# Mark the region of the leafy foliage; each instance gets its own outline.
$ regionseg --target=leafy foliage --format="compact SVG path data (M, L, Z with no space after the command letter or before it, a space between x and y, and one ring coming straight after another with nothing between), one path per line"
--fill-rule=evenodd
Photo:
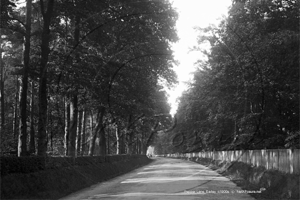
M171 149L186 152L209 149L252 149L293 147L297 140L297 134L291 134L299 132L299 22L299 2L290 0L260 1L247 0L243 1L233 1L228 18L223 20L218 27L211 26L203 29L199 28L199 45L207 41L211 44L211 52L204 52L207 56L207 61L198 61L198 69L194 75L194 80L190 88L181 98L178 110L179 126L173 134L175 140L183 140L178 148L175 144L170 145Z
M63 152L62 147L65 142L67 122L67 110L65 105L71 102L74 95L78 98L78 110L86 110L89 114L89 125L85 125L88 131L85 144L89 144L94 133L98 138L101 130L94 132L96 124L100 123L106 132L105 137L113 139L112 133L117 125L121 127L124 133L128 135L127 120L130 115L134 118L144 114L145 118L137 121L131 128L134 134L127 143L141 143L145 145L147 136L140 134L141 130L149 130L152 124L154 115L168 112L170 108L167 102L166 95L162 90L159 80L165 80L169 86L176 82L176 76L172 68L174 60L170 46L170 42L174 42L178 39L176 34L175 25L177 14L168 1L132 1L114 0L110 1L70 0L63 1L55 0L53 11L48 12L47 1L42 0L33 3L31 20L32 24L29 79L40 88L42 84L47 87L26 100L40 101L34 104L35 110L44 110L46 105L47 112L34 115L35 126L37 121L47 123L39 129L37 135L42 140L39 144L47 144L48 151L55 155ZM7 69L11 70L15 65L22 66L21 62L25 15L25 8L13 8L12 1L6 1L5 8L1 14L7 16L14 16L6 19L1 28L10 44L9 48L5 52L5 61ZM16 85L11 81L6 81L5 99L12 99L16 93ZM93 113L101 107L105 110L103 121L96 122ZM41 128L45 128L47 132L43 130L43 137L41 137ZM13 113L13 109L9 109L6 113ZM14 80L12 73L8 78ZM43 82L43 73L47 75ZM10 94L8 88L14 88ZM44 27L49 24L49 31ZM15 121L11 116L8 121ZM41 93L45 98L41 101ZM4 135L10 135L9 130ZM26 116L28 123L30 117Z

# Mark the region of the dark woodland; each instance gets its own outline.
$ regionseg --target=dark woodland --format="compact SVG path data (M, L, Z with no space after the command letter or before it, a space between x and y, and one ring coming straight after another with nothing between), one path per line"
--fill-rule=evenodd
M1 0L1 155L16 155L20 157L33 155L44 156L69 156L73 157L114 154L145 154L148 146L153 145L157 154L211 150L256 149L299 148L299 1L291 0L233 0L228 17L223 19L218 26L198 28L198 45L191 50L202 51L208 58L204 61L199 58L193 80L180 99L177 113L174 118L169 114L170 108L164 87L173 87L177 81L173 67L176 63L170 45L178 40L175 27L178 14L169 1L129 0L27 0L23 6L18 0ZM201 49L202 44L209 44L212 48L208 52Z
M26 5L20 5L21 1L1 0L1 154L24 156L34 155L43 156L70 156L118 154L146 154L147 146L153 144L157 137L157 132L172 127L173 119L169 113L170 107L167 101L167 97L161 82L170 88L176 81L176 75L172 68L174 61L170 44L178 40L175 28L177 14L168 1L103 0L99 1L73 0L54 0L26 1Z

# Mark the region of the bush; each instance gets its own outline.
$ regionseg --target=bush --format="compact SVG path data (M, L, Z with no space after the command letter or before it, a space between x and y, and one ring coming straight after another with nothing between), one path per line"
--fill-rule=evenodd
M130 171L139 166L147 164L152 161L145 156L123 156L111 156L106 158L116 161L119 160L119 162L103 162L106 157L80 157L76 162L80 163L81 166L77 165L77 166L49 169L32 173L15 174L17 173L9 174L1 178L1 198L6 199L57 199L76 191L116 176ZM67 157L64 161L63 158L48 158L48 162L52 162L54 160L58 160L58 163L69 163L72 159Z
M3 176L12 173L29 173L34 172L45 169L45 158L43 157L1 157L0 162L1 172L1 176Z
M300 199L299 190L300 174L288 174L281 172L277 170L268 170L261 166L259 167L249 166L251 165L241 162L223 162L214 160L207 158L192 158L192 160L203 165L207 165L211 168L216 169L224 175L228 177L241 187L246 190L258 190L263 189L263 192L260 194L250 194L257 199L265 200L269 199L271 200L275 199L282 200L286 200L288 199L293 200Z
M72 157L40 157L36 156L28 157L7 157L5 156L0 159L1 176L14 173L29 173L36 172L41 170L50 169L57 169L66 167L79 166L96 165L100 163L111 163L123 161L134 158L139 159L140 155L110 155L106 156L95 156L91 157L87 156L74 158Z

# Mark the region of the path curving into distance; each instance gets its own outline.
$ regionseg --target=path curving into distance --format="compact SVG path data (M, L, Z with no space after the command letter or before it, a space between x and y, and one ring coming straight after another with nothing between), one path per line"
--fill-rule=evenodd
M216 172L202 165L189 161L177 159L165 158L155 158L152 163L128 173L105 182L100 183L74 193L62 198L62 200L73 200L110 199L135 200L142 199L147 200L160 199L164 200L171 199L176 199L180 200L184 199L211 200L255 200L247 192L238 187L227 178L222 176Z

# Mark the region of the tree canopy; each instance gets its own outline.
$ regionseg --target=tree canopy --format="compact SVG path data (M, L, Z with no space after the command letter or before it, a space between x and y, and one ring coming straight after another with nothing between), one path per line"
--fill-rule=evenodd
M32 13L26 16L26 12L29 7L19 7L19 1L4 0L1 6L1 51L4 52L1 66L5 72L1 74L4 78L1 98L5 107L3 118L7 120L2 127L3 131L2 138L6 142L1 151L16 149L16 140L18 135L22 136L24 142L30 136L26 133L34 129L33 140L38 145L34 148L39 156L48 153L75 155L75 142L80 140L84 130L87 132L81 145L93 146L96 140L102 141L98 145L104 146L105 152L117 149L112 143L107 143L109 139L116 140L114 132L119 130L126 135L123 145L136 146L136 153L140 153L145 150L145 146L156 115L168 113L170 108L167 102L166 94L163 90L159 80L164 80L171 87L176 81L176 76L172 68L175 61L170 47L171 43L178 40L175 28L177 14L167 0L158 1L144 0L140 1L132 0L111 0L97 1L75 0L47 0L33 1L31 7ZM22 55L27 48L23 48L23 39L26 35L30 44L28 78L27 83L33 87L25 88L24 81L20 83L20 77L24 77L25 65ZM24 105L28 105L26 115L21 115L23 125L31 122L34 126L22 126L25 132L19 134L19 123L17 119ZM28 92L27 98L19 99L19 93L24 90ZM28 152L28 144L24 143L21 151ZM17 135L11 135L12 129L16 130ZM169 125L170 123L160 123L161 127ZM26 23L25 19L29 19L31 24ZM128 128L128 123L133 125ZM144 133L140 133L143 128Z
M299 1L287 0L262 1L258 0L243 0L241 1L233 1L228 17L221 22L218 27L212 26L197 29L199 33L198 40L199 46L205 42L209 42L211 50L202 52L207 55L207 60L197 62L198 69L194 74L194 78L189 88L180 99L178 111L178 128L167 136L174 139L166 145L170 152L188 152L206 150L253 149L274 148L299 148ZM201 47L194 47L199 51Z

